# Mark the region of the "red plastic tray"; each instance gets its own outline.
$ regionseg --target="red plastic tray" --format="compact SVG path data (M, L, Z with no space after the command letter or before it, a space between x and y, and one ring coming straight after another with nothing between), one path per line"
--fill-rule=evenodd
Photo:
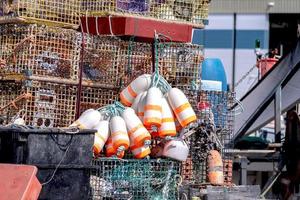
M154 38L155 32L165 35L170 37L173 42L180 42L187 43L191 42L192 38L192 33L193 29L192 25L177 23L161 21L153 19L148 19L137 17L119 16L91 17L87 17L83 16L81 19L81 32L88 33L96 35L105 35L128 36L135 36L138 40L148 42L152 42Z
M0 200L37 200L42 187L38 180L36 176L37 170L36 166L21 165L5 164L0 164Z

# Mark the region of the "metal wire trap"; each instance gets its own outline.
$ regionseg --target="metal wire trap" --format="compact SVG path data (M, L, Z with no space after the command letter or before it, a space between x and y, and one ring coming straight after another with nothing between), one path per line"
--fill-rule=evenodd
M159 160L135 160L133 159L123 160L104 158L93 161L93 166L90 172L90 182L92 190L92 195L91 199L119 199L117 200L138 199L144 200L161 199L172 200L177 199L177 184L180 166L179 162L161 159Z

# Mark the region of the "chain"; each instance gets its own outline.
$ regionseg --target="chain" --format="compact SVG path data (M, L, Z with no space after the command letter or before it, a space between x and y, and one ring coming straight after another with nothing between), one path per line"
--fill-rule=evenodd
M252 71L258 66L254 65L251 69L250 67L250 70L243 75L241 79L238 80L240 81L236 81L238 82L234 85L236 87L247 78Z

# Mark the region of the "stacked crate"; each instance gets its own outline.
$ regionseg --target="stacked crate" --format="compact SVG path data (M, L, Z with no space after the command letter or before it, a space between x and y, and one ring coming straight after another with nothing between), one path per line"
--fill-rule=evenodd
M26 125L38 127L65 127L75 120L78 82L79 78L79 68L81 45L81 34L71 29L65 28L77 28L79 24L80 0L66 1L55 0L43 1L20 0L12 1L5 0L0 3L0 62L1 60L0 75L1 82L0 89L0 96L2 100L0 104L0 121L2 125L11 124L18 118L22 118Z

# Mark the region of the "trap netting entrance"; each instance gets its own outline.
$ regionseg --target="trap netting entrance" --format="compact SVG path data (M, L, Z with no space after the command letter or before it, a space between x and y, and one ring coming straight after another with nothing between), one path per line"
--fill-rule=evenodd
M122 160L106 158L102 158L94 161L90 173L90 182L92 190L92 199L108 199L125 200L129 199L140 200L146 200L159 199L172 200L177 199L178 194L177 191L177 183L179 176L179 162L159 159L160 160L136 160L134 159Z

